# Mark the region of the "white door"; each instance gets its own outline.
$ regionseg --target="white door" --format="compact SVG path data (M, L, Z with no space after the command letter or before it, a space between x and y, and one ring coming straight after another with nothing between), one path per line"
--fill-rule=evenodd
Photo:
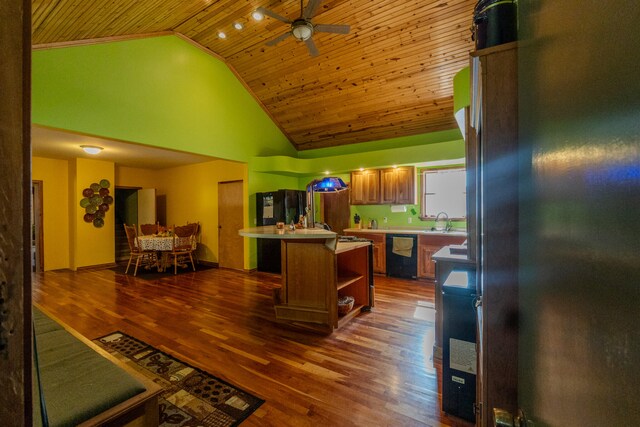
M141 189L137 191L138 195L137 199L138 209L138 226L141 224L156 224L156 189L152 188L150 189Z

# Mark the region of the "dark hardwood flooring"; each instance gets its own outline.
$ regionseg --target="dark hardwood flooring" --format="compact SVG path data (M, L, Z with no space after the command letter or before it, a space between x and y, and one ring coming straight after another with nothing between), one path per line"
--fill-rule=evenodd
M439 377L442 369L431 360L434 335L433 311L427 307L434 297L433 283L375 277L376 306L373 312L363 314L329 336L307 332L276 322L271 295L280 278L276 275L215 269L175 276L168 274L157 280L151 281L115 273L108 269L77 271L53 271L34 274L34 302L91 340L119 329L261 397L267 402L242 424L247 426L362 425L391 426L453 426L458 424L440 413Z

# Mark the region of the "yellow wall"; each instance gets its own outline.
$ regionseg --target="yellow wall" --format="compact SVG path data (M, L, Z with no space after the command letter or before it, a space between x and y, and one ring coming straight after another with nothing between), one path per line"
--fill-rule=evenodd
M248 200L248 170L246 164L221 160L167 169L155 170L117 166L112 163L90 159L59 160L33 157L33 179L43 181L44 254L45 270L67 268L76 269L80 267L115 263L115 221L113 207L105 214L105 227L97 228L83 220L85 211L80 205L83 189L104 178L111 182L110 192L114 195L116 186L129 187L156 188L157 194L166 196L167 225L178 225L198 221L201 225L201 237L198 253L199 259L218 263L218 182L243 180L243 200ZM241 213L245 228L249 223L249 208L246 202ZM244 238L245 268L249 268L249 240Z
M75 165L74 169L75 175L70 177L70 186L74 189L71 195L72 207L70 219L71 227L75 229L75 233L71 232L73 254L70 267L75 270L80 267L107 264L111 264L115 262L114 214L112 210L106 211L103 228L95 228L92 223L85 223L83 219L86 210L79 205L82 198L82 190L88 187L93 183L99 183L103 178L111 182L110 192L114 193L115 171L114 163L96 160L78 158L72 161Z
M198 258L207 261L218 262L218 182L244 180L243 200L248 200L247 179L247 164L220 160L215 161L161 170L158 179L158 188L162 188L166 195L167 225L178 225L190 222L200 222L201 228L201 239L198 248ZM248 215L247 203L245 203L244 212L238 212L243 216L246 227ZM247 256L248 250L245 242L245 269L248 265Z
M68 175L68 160L63 160L33 157L32 162L32 179L43 182L42 186L43 202L43 244L44 270L51 270L68 268L70 264L69 259L69 198Z
M127 167L115 165L115 186L122 187L156 188L158 191L158 182L162 172L157 170Z

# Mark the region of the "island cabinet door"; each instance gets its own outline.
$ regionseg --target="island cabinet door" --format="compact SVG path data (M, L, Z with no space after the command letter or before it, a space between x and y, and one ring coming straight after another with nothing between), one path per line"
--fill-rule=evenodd
M335 281L336 270L335 265L335 255L324 245L324 241L316 242L298 242L291 240L283 244L283 256L282 286L279 297L275 305L276 317L281 320L293 321L320 324L329 326L336 322L332 318L335 311L329 308L336 304Z

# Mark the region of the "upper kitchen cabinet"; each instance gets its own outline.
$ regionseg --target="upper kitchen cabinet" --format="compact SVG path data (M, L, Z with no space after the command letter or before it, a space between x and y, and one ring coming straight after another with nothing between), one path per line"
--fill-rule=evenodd
M416 176L415 167L411 166L385 169L380 171L381 188L380 195L381 204L416 204L416 193L415 178Z
M380 170L365 170L363 171L355 171L351 172L351 181L350 185L351 189L351 205L359 205L380 204Z

